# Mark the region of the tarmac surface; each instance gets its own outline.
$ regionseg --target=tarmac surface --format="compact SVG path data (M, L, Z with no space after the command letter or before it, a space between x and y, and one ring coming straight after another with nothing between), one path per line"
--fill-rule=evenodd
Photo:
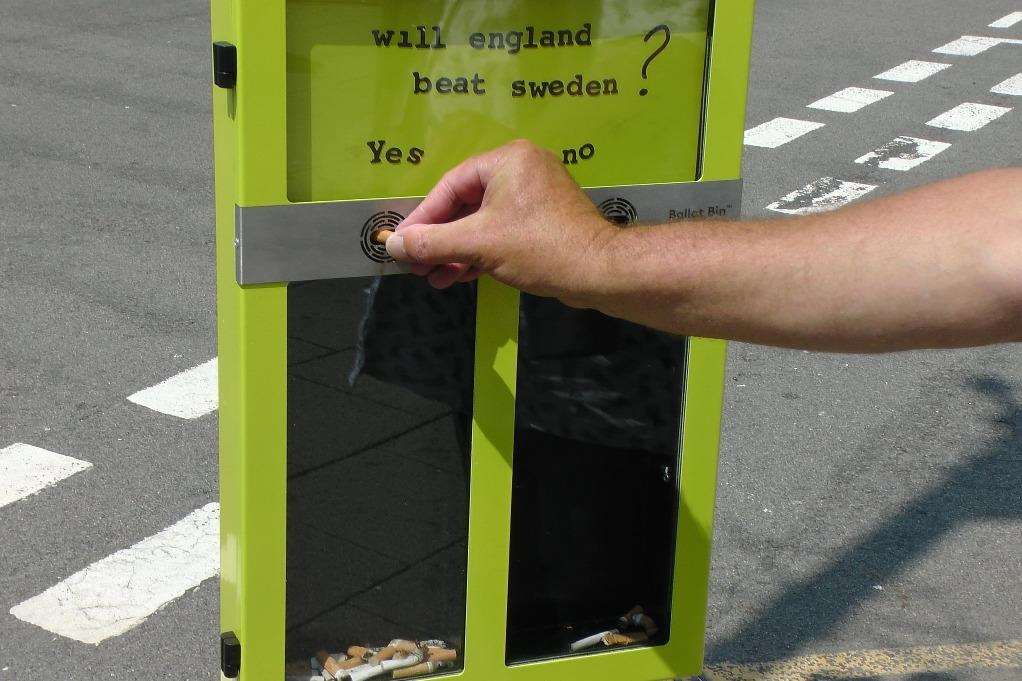
M129 403L126 396L211 359L215 348L208 4L7 0L0 25L0 173L4 186L0 220L0 449L20 441L92 463L92 468L0 510L0 679L217 679L218 585L208 578L127 631L93 646L66 638L7 614L9 610L95 562L155 534L217 498L216 413L185 421ZM1022 354L1016 346L875 356L830 355L733 344L730 352L706 654L708 665L741 664L850 651L1022 640ZM871 197L986 167L1022 164L1021 98L990 93L991 87L1022 71L1022 44L1002 44L971 56L935 54L931 50L965 35L1022 38L1022 23L996 30L987 24L1022 8L1016 0L862 2L761 0L757 13L747 129L781 116L826 124L777 148L745 147L745 216L777 216L765 206L823 177L876 186ZM952 147L905 173L857 164L853 160L901 135L950 142ZM975 132L936 130L925 122L965 101L1015 109ZM1006 681L1020 670L977 665L881 676L902 681ZM807 104L849 86L889 90L896 93L853 114L806 108ZM953 64L947 71L912 84L874 80L872 76L911 59Z

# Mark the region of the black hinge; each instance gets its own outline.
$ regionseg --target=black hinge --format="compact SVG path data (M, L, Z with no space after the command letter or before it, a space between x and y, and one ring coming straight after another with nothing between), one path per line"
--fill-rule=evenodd
M212 48L213 62L213 82L218 87L228 89L235 87L237 80L237 48L232 43L222 42L213 42Z
M220 650L221 668L223 675L227 678L236 678L239 676L241 667L241 644L234 632L221 633L221 643Z

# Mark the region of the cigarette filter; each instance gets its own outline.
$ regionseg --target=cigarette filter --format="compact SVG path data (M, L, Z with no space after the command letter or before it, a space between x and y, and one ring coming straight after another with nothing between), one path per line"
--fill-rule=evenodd
M342 670L349 670L365 664L365 662L362 658L356 657L348 657L348 658L338 663L339 668ZM336 678L340 678L339 676Z
M350 647L347 651L348 658L358 658L363 660L373 655L377 651L366 647L354 645Z
M388 238L394 234L393 230L384 229L380 229L373 232L370 236L373 243L380 245L385 245Z
M453 662L457 660L457 651L455 650L433 646L427 646L426 650L429 661L446 662Z
M623 630L633 628L641 628L650 638L658 632L658 628L654 620L645 613L641 605L637 605L619 619L619 629Z
M649 637L643 631L638 632L618 633L609 633L603 636L602 641L606 646L625 645L629 645L648 641Z
M368 661L371 664L377 664L380 662L394 658L396 654L400 652L407 653L419 653L419 647L415 642L401 639L395 639L387 646L371 657Z
M636 605L626 614L619 618L619 622L622 628L626 628L630 624L639 620L635 619L645 613L642 605Z

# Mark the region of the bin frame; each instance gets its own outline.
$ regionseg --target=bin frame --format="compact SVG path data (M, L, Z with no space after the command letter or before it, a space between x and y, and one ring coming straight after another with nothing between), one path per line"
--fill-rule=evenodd
M219 359L219 464L221 507L221 631L234 631L242 645L241 680L283 679L285 637L287 284L238 285L235 278L235 207L287 204L286 110L286 0L211 0L212 39L237 45L238 76L235 89L212 88L216 212L217 316ZM479 280L469 523L464 668L455 674L469 681L546 681L554 677L592 681L650 681L698 674L702 662L726 354L725 341L692 337L688 340L682 423L680 490L670 638L664 646L619 649L588 655L505 666L512 464L515 397L520 294L486 277ZM700 182L739 180L754 0L716 0L711 3L711 31Z

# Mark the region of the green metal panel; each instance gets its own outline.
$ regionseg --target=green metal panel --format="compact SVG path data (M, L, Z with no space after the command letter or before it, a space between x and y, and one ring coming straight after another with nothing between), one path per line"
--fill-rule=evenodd
M287 4L282 0L212 0L213 40L228 40L239 47L238 88L213 92L217 221L218 315L220 390L220 469L222 512L222 629L236 632L243 645L242 679L283 678L286 491L286 285L240 287L234 280L234 206L285 205L289 200L287 101ZM507 667L504 662L514 424L512 420L517 366L518 294L490 279L480 282L476 356L465 665L462 675L473 681L515 679L657 680L698 673L701 664L726 347L722 341L690 338L682 440L681 507L678 520L678 550L670 642L663 646L623 650ZM701 181L739 178L753 0L716 0L705 117ZM669 162L638 153L616 159L612 177L583 169L575 175L585 184L664 182L677 178ZM391 188L390 194L419 195L435 178L423 174L409 184ZM381 195L384 186L352 191L347 197ZM503 138L542 133L542 129L508 130ZM454 144L449 152L452 163L466 150ZM679 114L679 125L692 126L689 114ZM308 190L307 198L332 198Z

